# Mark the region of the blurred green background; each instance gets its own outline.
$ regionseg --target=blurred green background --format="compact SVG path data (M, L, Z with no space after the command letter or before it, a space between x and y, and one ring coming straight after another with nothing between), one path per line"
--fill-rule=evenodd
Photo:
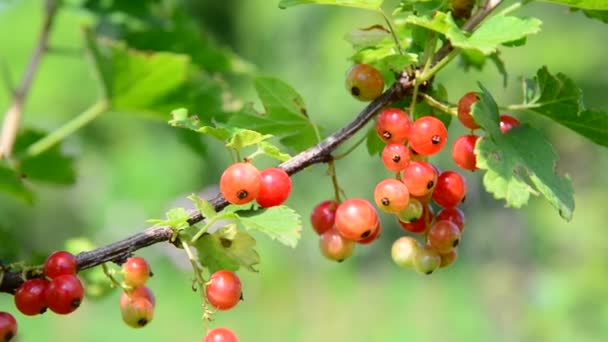
M606 232L608 189L608 151L543 118L520 116L521 120L541 128L561 155L558 171L569 174L574 183L576 208L573 221L565 223L548 203L535 198L522 210L509 209L483 190L480 173L466 173L469 189L465 206L466 228L456 264L427 277L396 267L390 259L390 245L402 232L386 217L382 238L371 246L357 249L354 257L339 265L321 257L317 238L307 220L312 207L333 194L324 166L315 166L293 177L294 191L288 203L304 217L303 237L297 249L288 248L257 234L261 263L259 275L241 271L245 301L229 312L218 313L210 326L230 326L243 341L608 341L608 240ZM145 229L145 219L161 217L170 207L189 204L183 199L192 192L215 193L215 183L230 161L218 144L210 144L204 159L176 139L175 130L164 123L118 113L108 113L66 140L65 150L76 157L78 177L74 187L35 185L36 204L28 207L0 194L0 250L22 260L63 248L65 239L85 236L101 246ZM203 31L259 68L259 73L275 76L294 86L302 94L311 117L330 132L344 125L364 106L347 95L342 83L352 50L343 37L349 30L382 22L379 16L355 9L308 6L279 11L276 0L227 0L219 2L190 0L184 3ZM14 313L19 321L20 341L200 341L205 333L198 294L190 291L191 276L185 255L166 243L137 252L151 261L156 276L148 283L158 297L154 321L144 329L134 330L121 323L117 291L99 299L88 298L80 309L66 318L48 314L31 318L15 312L11 295L0 294L0 310ZM454 63L439 75L452 103L482 80L502 104L519 101L519 76L531 77L541 65L568 75L583 89L587 106L608 109L608 73L605 69L607 26L559 6L532 2L520 12L543 19L542 33L531 37L526 46L502 51L511 77L507 90L491 64L482 71L465 72ZM60 11L50 44L57 49L44 59L27 102L23 126L54 129L84 110L97 98L98 87L83 52L82 26L95 20L90 15L69 6ZM42 13L41 0L0 1L0 60L15 81L20 79L36 39ZM378 158L370 158L364 147L337 163L338 176L349 197L370 197L376 183L387 176ZM256 100L249 77L234 75L229 81L238 97ZM454 168L448 148L433 159L441 168ZM0 113L9 107L10 98L6 88L0 89ZM465 131L454 124L450 129L451 141Z

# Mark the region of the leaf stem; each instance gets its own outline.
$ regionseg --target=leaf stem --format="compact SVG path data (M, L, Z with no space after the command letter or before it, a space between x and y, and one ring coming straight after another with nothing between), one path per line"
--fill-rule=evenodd
M504 9L497 14L505 16L508 15L513 12L517 10L523 6L522 2L517 2L513 4Z
M444 67L455 57L459 54L460 50L461 49L455 48L448 53L448 54L429 69L425 72L421 74L419 78L421 83L430 79L439 71Z
M101 265L104 273L110 280L114 287L118 287L124 289L119 281L117 281L113 274L113 272L107 267L106 263L102 263Z
M392 24L390 19L386 14L383 9L380 8L378 11L383 17L389 28L392 37L395 43L400 55L404 55L405 53L404 49L403 49Z
M449 104L443 103L429 95L430 94L422 93L420 95L426 103L430 106L450 115L455 116L459 115L458 114L457 109L456 107L450 107Z
M344 152L338 155L333 157L333 160L338 160L342 159L348 155L352 152L358 147L366 140L367 136L368 135L363 135L354 145L350 147Z
M90 122L109 109L109 103L101 99L79 115L56 130L29 146L26 152L28 156L35 156L40 154L49 149Z

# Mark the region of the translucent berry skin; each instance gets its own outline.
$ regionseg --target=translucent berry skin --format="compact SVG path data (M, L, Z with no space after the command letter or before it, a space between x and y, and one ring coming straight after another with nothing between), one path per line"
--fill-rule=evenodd
M452 156L455 163L457 165L463 169L473 171L477 170L476 163L476 156L474 152L475 145L480 136L474 135L465 135L458 138L454 143L452 147Z
M423 205L418 199L414 198L410 198L408 205L405 209L397 214L399 221L406 223L415 222L422 217L424 210Z
M459 245L461 233L459 229L453 222L445 220L441 220L432 225L427 236L427 243L430 248L440 253L447 253Z
M376 224L379 220L378 216L373 206L366 200L358 198L355 198L344 201L338 208L336 212L335 225L340 234L347 239L355 241L362 240L374 234L377 228Z
M237 337L230 329L222 327L218 327L220 328L215 328L209 331L204 338L202 342L237 342Z
M402 144L387 144L383 150L381 157L384 165L389 171L394 172L398 172L402 171L406 167L410 160L410 155L409 148Z
M148 287L144 286L140 286L131 291L127 292L122 292L119 303L121 308L127 305L128 302L132 299L140 297L145 299L149 301L154 308L156 302L155 297L152 291Z
M220 191L224 197L229 203L236 204L245 204L254 200L257 196L260 188L261 176L259 171L256 167L249 163L241 162L229 166L223 173L220 179Z
M350 92L352 96L361 101L370 101L375 99L381 95L384 89L384 79L379 70L368 64L356 64L347 73L345 85L347 90Z
M414 268L417 272L424 274L429 275L435 271L439 266L441 262L441 258L439 254L435 251L425 247L426 248L422 248L415 254L413 262Z
M378 135L385 143L390 144L390 143L401 144L405 143L408 139L409 129L410 131L411 120L408 113L398 108L386 108L378 115L376 125L376 131Z
M15 305L19 311L25 315L32 316L44 313L47 308L46 297L46 293L49 283L46 279L30 279L23 283L16 292L14 298Z
M431 192L435 186L437 181L437 174L434 168L430 164L423 162L410 162L403 172L403 182L409 191L410 195L415 196L423 197Z
M135 328L141 328L145 326L153 319L154 313L154 305L149 301L145 298L141 297L134 297L126 301L125 305L120 307L122 319L129 326Z
M457 258L458 253L456 249L452 249L450 252L441 254L440 255L441 260L439 268L445 268L449 266L454 263Z
M6 312L0 312L0 342L8 342L12 340L17 334L17 323L14 317L10 313Z
M443 148L447 141L447 130L443 122L436 118L431 116L423 116L416 120L411 126L409 132L409 144L416 152L422 155L432 155L438 153Z
M291 179L287 173L283 170L278 168L269 168L260 172L261 181L258 194L256 198L256 201L261 207L266 208L281 205L287 200L290 194L292 187Z
M335 222L335 214L339 204L336 200L328 200L320 203L314 208L311 214L310 220L313 228L318 235L322 234L333 227Z
M348 258L353 254L355 245L353 241L345 238L334 228L332 228L324 233L320 236L319 245L321 251L324 256L330 260L341 262Z
M68 274L75 275L77 271L77 263L75 257L71 253L64 251L57 251L48 256L44 264L44 272L46 276L50 278L54 278L58 276Z
M405 230L412 233L423 233L427 231L430 226L431 222L433 221L434 215L431 208L428 204L423 204L423 212L421 216L418 220L413 220L410 222L403 222L398 220L399 225Z
M149 264L144 258L140 257L130 257L122 266L123 277L125 284L134 288L141 286L145 284L149 278L151 274L151 270Z
M45 295L48 308L52 311L58 314L68 314L76 310L80 305L84 296L84 289L79 279L73 275L62 275L53 279L47 287L46 295Z
M437 179L437 183L432 195L433 200L440 206L444 208L451 208L456 206L462 202L466 193L466 181L459 173L452 171L443 171Z
M386 179L377 184L374 193L375 204L383 211L389 213L398 213L406 209L409 201L409 192L405 184L398 180L394 179Z
M480 100L475 92L469 92L464 95L458 102L458 120L462 123L464 127L471 129L476 129L480 127L475 121L471 113L471 108L472 104Z
M226 270L221 270L214 273L210 278L209 282L206 287L206 292L207 298L210 304L219 310L229 310L238 304L242 297L242 289L239 277L233 272Z
M419 242L415 239L411 237L401 237L394 242L391 248L391 256L393 260L398 266L406 268L409 267L413 267L414 263L414 259L416 254L422 247Z
M514 127L519 125L520 121L516 118L512 116L508 115L500 115L500 132L505 133Z
M366 238L362 240L356 241L356 243L363 245L371 244L371 243L375 241L381 236L382 230L382 226L379 220L376 225L377 227L374 231L374 233Z
M436 220L438 221L443 220L447 220L453 222L459 229L462 234L464 227L465 219L464 214L458 207L454 207L452 208L446 208L441 210L437 215Z

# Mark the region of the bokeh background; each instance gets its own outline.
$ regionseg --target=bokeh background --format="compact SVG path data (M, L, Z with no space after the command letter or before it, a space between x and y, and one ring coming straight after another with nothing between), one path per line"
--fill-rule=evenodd
M229 312L219 312L211 326L230 326L243 341L602 341L608 340L608 209L608 151L546 119L520 115L520 119L542 129L562 157L557 168L572 178L575 190L576 208L572 222L564 222L548 203L534 198L522 211L506 208L483 190L480 172L466 174L469 190L465 206L466 228L456 265L426 277L393 265L389 246L402 232L387 218L382 238L371 246L357 249L354 257L341 264L326 261L318 250L318 240L307 220L312 207L333 194L324 166L315 166L293 177L294 191L288 203L304 216L302 242L293 250L256 234L262 262L258 274L241 271L245 301ZM164 123L110 112L66 140L66 149L77 158L78 181L71 187L36 185L37 202L31 207L0 194L0 250L23 261L63 248L66 239L84 237L101 246L145 229L146 219L161 217L166 210L177 205L188 205L183 199L192 192L215 193L215 184L229 160L220 145L209 145L208 158L202 158L175 138L175 130ZM345 124L364 106L346 94L342 83L352 50L342 36L350 30L382 22L379 16L355 9L307 6L280 11L275 0L245 0L203 1L189 0L185 4L203 32L257 66L259 73L275 76L293 85L302 94L311 117L330 132ZM96 299L90 297L76 313L65 317L49 314L30 318L16 313L10 295L0 294L0 309L14 313L19 321L20 341L200 341L205 333L198 294L190 290L191 277L184 254L165 243L138 252L150 260L156 276L148 283L158 296L154 321L144 329L134 330L121 323L117 291ZM544 64L553 72L565 72L584 90L586 106L608 109L608 73L605 66L607 26L559 6L532 2L519 12L543 19L542 32L529 38L527 45L502 51L511 78L506 89L492 64L481 71L464 71L454 62L437 78L447 87L452 103L482 80L501 104L518 102L520 76L531 76ZM87 60L83 58L82 25L91 24L95 19L75 7L60 10L50 44L59 48L44 59L25 107L24 126L54 129L79 113L97 98L98 89ZM20 78L37 36L42 13L41 0L5 0L0 2L0 60L15 80ZM378 158L369 157L364 146L337 164L338 176L348 195L370 197L376 183L387 176ZM245 99L256 100L249 77L229 79L236 94ZM433 159L441 168L454 168L447 149ZM9 107L10 99L6 88L0 89L0 113ZM450 142L464 132L457 124L450 128Z

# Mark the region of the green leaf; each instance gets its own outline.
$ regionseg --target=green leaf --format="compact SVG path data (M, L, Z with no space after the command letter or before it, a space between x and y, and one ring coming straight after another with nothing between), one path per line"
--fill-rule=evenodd
M608 146L608 112L597 110L585 110L582 100L582 92L571 79L561 73L554 75L550 74L548 68L544 67L538 70L535 77L524 82L524 104L515 108L532 112L543 115L571 129L599 145Z
M444 35L451 30L459 30L457 26L452 17L450 12L436 12L432 16L428 15L424 15L420 16L414 14L410 15L406 18L405 22L411 25L416 25L439 33Z
M386 144L381 140L376 131L375 123L368 131L367 135L366 144L367 150L370 156L377 156L381 154Z
M608 23L608 10L601 11L595 10L582 10L582 11L586 17L599 20L605 23Z
M569 178L560 176L555 173L555 167L558 157L549 142L543 137L541 132L525 124L520 125L503 134L499 130L499 113L498 108L492 97L484 87L480 85L482 90L480 101L473 105L473 117L488 134L477 142L475 150L477 157L477 166L487 171L483 179L484 187L498 199L505 199L508 207L519 208L528 202L530 194L542 194L558 211L564 219L571 220L574 208L573 188Z
M520 18L512 16L496 15L483 22L482 25L469 36L460 30L452 29L448 30L446 34L453 46L465 49L472 49L477 50L485 55L489 55L497 51L497 48L502 44L516 41L532 34L538 33L540 30L541 21L535 18Z
M239 127L247 127L258 132L269 134L279 137L282 144L297 151L303 150L317 143L319 139L315 125L310 121L302 98L292 87L277 79L269 77L257 77L255 81L255 87L265 109L265 113L258 113L250 106L237 113L232 114L228 122L231 125Z
M374 25L369 27L357 29L352 31L345 36L345 40L351 44L353 48L358 50L365 48L373 47L379 44L386 39L390 39L390 31L381 25Z
M608 1L604 0L539 0L541 1L553 3L578 8L593 10L608 10Z
M260 263L260 259L258 254L255 250L256 241L253 237L246 233L238 230L235 224L231 224L211 234L205 234L192 245L198 250L198 258L201 264L209 269L210 274L222 269L236 271L242 266L251 271L258 272L254 267Z
M0 191L8 194L24 202L29 204L33 203L33 194L26 187L21 178L12 170L5 166L0 164Z
M189 221L190 217L190 213L186 209L182 208L173 208L166 213L166 219L150 219L146 221L149 223L158 226L170 226L175 231L183 230L190 227Z
M210 219L216 216L218 214L217 213L215 209L211 204L211 203L206 200L201 198L195 194L191 194L188 198L189 199L194 203L195 207L206 219Z
M382 6L383 0L280 0L279 7L283 9L297 5L308 4L334 5L341 6L360 8L366 9L377 10Z
M237 212L238 218L238 222L244 226L247 230L256 230L264 233L274 239L290 247L295 248L301 236L302 223L300 215L293 210L286 206L282 205L266 209L251 211L241 211Z
M289 154L281 152L279 148L276 146L267 141L263 141L258 144L260 150L267 156L282 162L289 160L291 157Z

